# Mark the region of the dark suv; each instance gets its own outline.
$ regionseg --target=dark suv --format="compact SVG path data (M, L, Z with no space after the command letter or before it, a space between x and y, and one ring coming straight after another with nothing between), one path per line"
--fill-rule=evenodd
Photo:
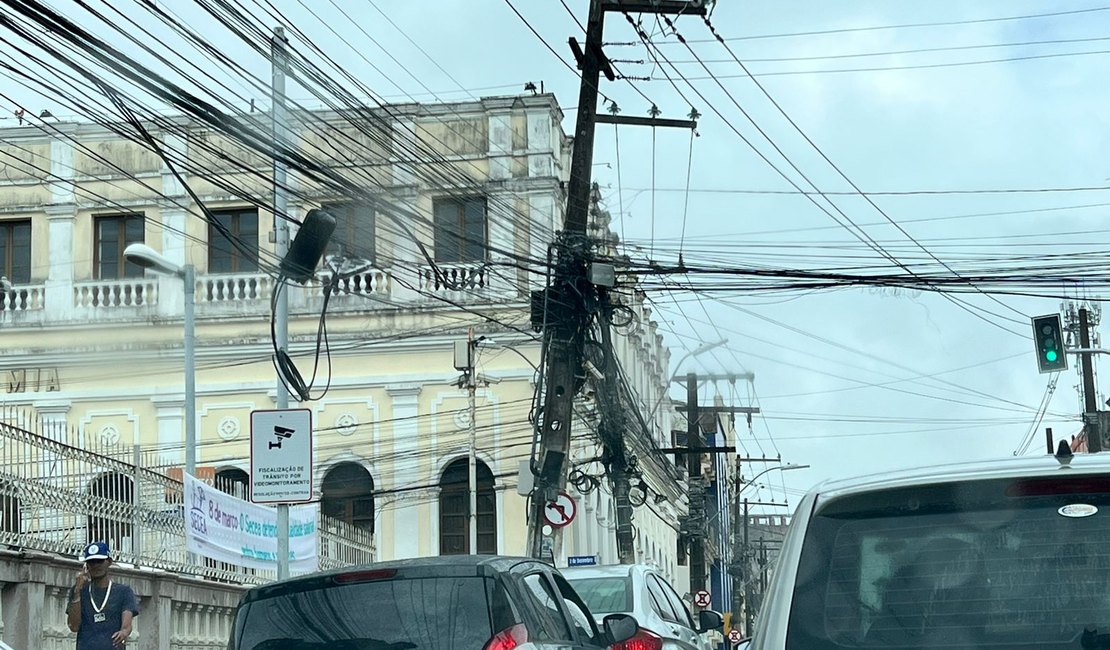
M600 631L584 602L553 567L531 559L494 556L443 556L373 564L308 575L256 587L245 594L238 608L229 650L507 650L521 646L538 649L594 649L620 643L635 635L638 623L629 615L607 616Z

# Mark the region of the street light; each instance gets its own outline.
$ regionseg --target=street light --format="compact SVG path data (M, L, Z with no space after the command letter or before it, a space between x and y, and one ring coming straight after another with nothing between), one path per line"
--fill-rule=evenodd
M698 356L716 348L726 345L728 341L727 337L715 342L705 343L689 351L679 359L678 363L674 365L676 372L687 359ZM665 389L646 419L644 420L649 423L653 421L654 417L662 403L668 396L668 389ZM677 376L671 379L673 382Z
M676 371L681 368L682 364L689 358L698 356L716 348L726 345L728 341L727 337L715 342L704 343L696 348L686 353L675 365Z
M127 246L124 252L125 259L141 267L166 275L176 276L184 281L184 306L185 406L185 472L190 475L195 475L196 465L196 432L195 425L196 405L195 382L195 325L194 316L195 270L192 264L179 265L169 260L148 246L140 243L134 243Z
M744 482L743 483L743 487L738 488L737 495L745 488L750 485L754 484L755 480L761 476L772 471L778 470L785 471L810 468L810 465L805 465L790 463L782 465L768 468L758 473L750 479ZM740 477L739 476L736 483L741 484Z
M737 496L747 487L754 484L754 481L761 476L772 471L779 470L785 471L809 468L811 466L791 463L788 463L783 465L772 467L764 470L758 473L751 479L743 483L743 487L740 487L735 496ZM710 524L722 517L726 509L720 506L716 515L709 519Z
M734 576L743 575L744 567L748 561L749 533L749 523L748 502L746 498L743 502L744 506L742 517L742 536L735 527L740 515L740 494L748 486L755 484L755 480L763 475L776 470L785 471L809 468L810 466L791 463L787 464L766 468L740 486L740 476L737 476L737 487L733 500L734 515L733 524L733 548L730 573ZM742 608L747 615L745 621L745 629L750 633L752 626L754 613L752 608L751 579L745 579L743 583L743 589L734 589L732 596L732 621L740 621ZM742 607L744 603L748 604L747 608Z

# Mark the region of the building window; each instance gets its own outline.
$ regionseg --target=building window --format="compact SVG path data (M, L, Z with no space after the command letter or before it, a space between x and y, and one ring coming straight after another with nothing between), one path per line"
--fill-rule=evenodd
M337 465L328 471L323 480L320 506L321 514L344 522L372 533L374 529L374 482L368 471L358 463L346 462Z
M17 496L7 494L0 497L0 531L7 533L11 533L18 534L22 532L21 523L21 502Z
M441 263L480 262L487 260L487 206L485 198L475 198L461 199L436 199L433 204L434 218L434 235L435 261Z
M0 222L0 275L5 277L14 284L29 284L31 277L31 220L6 220Z
M249 500L249 490L250 478L248 473L242 469L234 468L226 468L215 473L214 480L214 486L217 490L244 500Z
M125 260L123 251L131 243L144 243L144 233L145 223L143 214L125 214L121 215L99 216L94 218L95 238L95 258L94 263L98 279L113 280L142 277L144 273L143 267Z
M256 208L212 211L211 217L221 228L209 222L208 235L208 272L213 273L252 273L258 271L258 212Z
M114 472L99 475L89 486L90 501L89 506L90 513L87 518L87 543L103 541L108 542L110 547L118 549L131 548L132 526L133 518L131 514L133 505L134 491L133 482L130 477Z
M441 478L439 505L440 555L469 554L469 526L468 522L469 496L468 460L462 457L448 465ZM477 497L477 553L482 554L495 554L497 550L497 531L495 485L493 474L485 463L478 461L476 467Z
M370 261L374 260L376 237L376 222L374 210L371 206L361 203L349 202L322 205L322 209L332 215L336 220L336 228L329 241L327 254L348 258Z

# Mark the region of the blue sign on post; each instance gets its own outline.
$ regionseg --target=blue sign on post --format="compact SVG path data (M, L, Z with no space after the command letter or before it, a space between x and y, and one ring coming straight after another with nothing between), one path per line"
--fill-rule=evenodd
M593 566L597 565L597 556L568 556L568 567L587 566Z

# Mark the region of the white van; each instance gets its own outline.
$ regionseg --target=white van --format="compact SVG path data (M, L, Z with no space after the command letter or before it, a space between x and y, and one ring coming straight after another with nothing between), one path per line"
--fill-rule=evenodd
M799 504L753 635L751 650L839 650L909 648L1058 650L1084 648L1110 648L1110 453L1076 455L1062 447L1058 455L952 465L826 483L812 490Z

